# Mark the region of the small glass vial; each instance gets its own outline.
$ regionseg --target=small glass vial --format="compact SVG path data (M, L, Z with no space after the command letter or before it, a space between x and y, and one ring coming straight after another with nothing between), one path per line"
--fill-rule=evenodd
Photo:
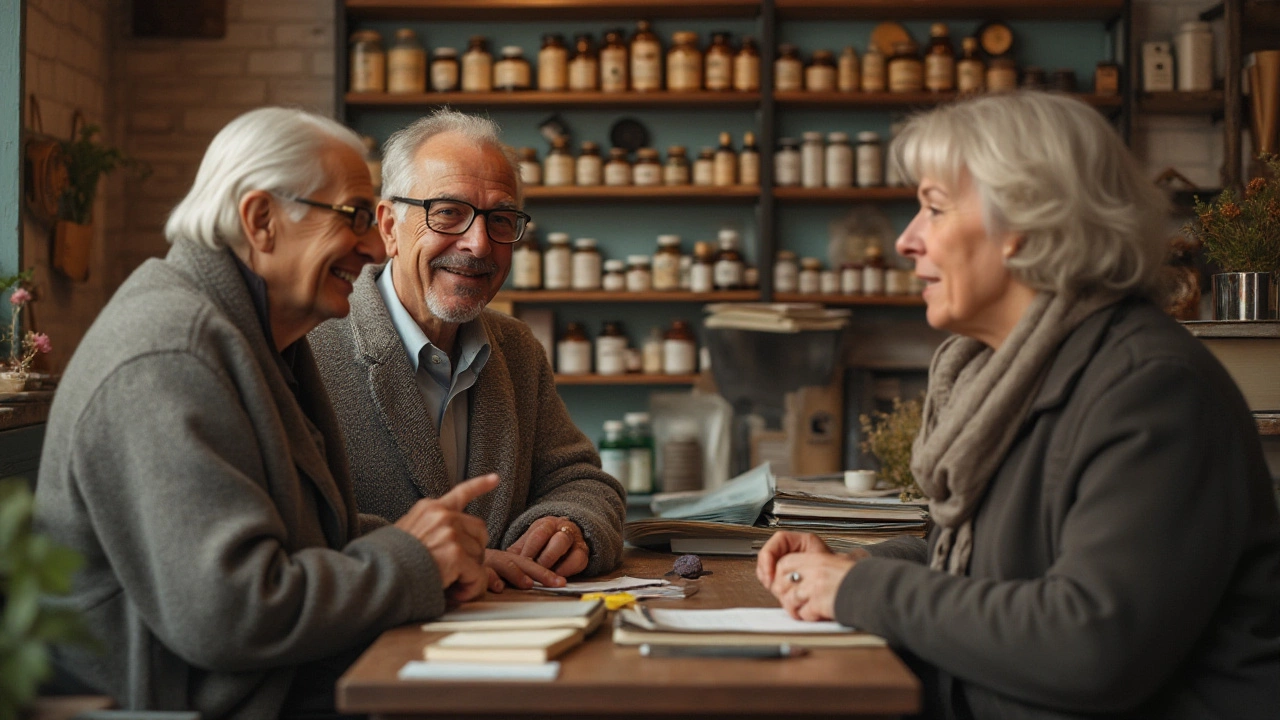
M664 335L663 344L663 372L668 375L687 375L696 373L697 348L694 334L688 323L683 320L673 320L671 327Z
M522 147L519 151L520 160L519 169L522 183L527 186L532 185L542 185L542 166L537 157L537 153L534 148L526 147Z
M557 369L560 374L569 375L585 375L591 373L592 346L583 326L579 323L571 322L567 326L565 331L557 345Z
M581 148L581 152L576 161L575 172L575 181L578 186L598 186L603 184L603 164L597 143L590 141L583 141Z
M608 30L604 37L604 43L599 52L601 91L606 92L625 92L628 88L628 51L624 31L620 29Z
M804 68L796 46L792 44L783 44L778 47L778 55L774 65L774 71L775 89L779 92L786 92L799 91L803 89Z
M652 259L652 289L656 291L674 291L680 289L680 263L682 256L680 251L681 237L673 234L664 234L657 237L658 248Z
M652 288L652 280L651 261L649 256L636 254L627 256L626 283L626 291L631 292L649 292Z
M657 326L651 328L648 336L642 346L642 373L649 375L663 374L664 370L663 362L664 358L664 346L663 331Z
M714 287L718 290L728 290L737 289L743 286L743 272L745 264L739 249L739 237L738 232L730 228L724 228L719 231L718 238L720 249L716 256L714 271Z
M820 280L819 276L821 271L822 265L820 260L816 258L806 257L801 260L798 276L798 289L801 294L817 294L820 289Z
M603 262L602 289L611 292L621 292L626 290L626 265L622 260L616 259L610 259Z
M511 91L525 91L531 89L531 68L529 63L523 56L523 49L517 46L506 46L502 48L501 59L494 64L494 86L496 90Z
M881 248L877 245L869 245L865 251L865 260L863 271L862 293L869 295L882 295L885 291L885 273L886 265Z
M840 277L840 293L848 295L862 293L862 266L855 263L846 263L841 266Z
M373 30L361 30L351 34L349 41L349 91L355 93L380 93L386 91L386 55L384 51L380 34Z
M861 88L863 92L874 93L882 93L886 91L887 85L887 73L885 56L879 50L873 42L864 54L862 59L861 76Z
M715 253L710 242L700 241L694 244L694 261L690 268L690 291L697 293L709 293L715 289Z
M588 34L578 34L575 39L575 53L568 63L569 89L576 92L586 92L598 90L599 72L599 63L592 36Z
M691 181L691 169L684 146L670 146L667 152L667 160L663 168L663 185L672 186L690 185Z
M833 53L827 50L814 51L810 64L805 68L804 75L805 90L811 92L830 92L836 89L838 71Z
M901 42L894 45L894 54L887 61L888 75L888 90L892 93L916 93L924 90L924 67L915 44L911 42Z
M776 255L776 259L773 270L773 289L775 293L794 293L798 291L798 276L799 270L796 253L789 250L779 250Z
M565 91L568 86L568 50L563 36L557 33L549 33L542 36L542 46L538 54L537 88L542 91Z
M1017 87L1017 69L1015 61L1008 57L997 57L990 60L986 73L986 88L988 92L1007 92L1014 91Z
M950 92L956 89L955 68L955 57L947 25L943 23L933 23L930 30L931 38L925 59L925 88L931 92Z
M426 53L413 29L401 28L396 31L394 43L388 53L388 70L387 89L389 93L401 94L425 93L427 72Z
M463 92L488 92L493 90L493 60L488 48L488 40L483 36L471 36L468 48L462 57L462 79L461 88Z
M662 51L660 39L652 30L650 22L642 20L637 23L637 29L630 41L630 73L632 90L639 92L651 92L660 90L662 86Z
M623 375L626 371L625 358L628 340L622 330L620 321L604 322L601 333L596 339L595 347L596 365L596 373L600 375Z
M779 138L778 147L774 156L774 177L775 185L782 187L793 187L801 185L801 155L797 141L792 138Z
M547 290L569 290L572 285L572 253L569 234L562 232L553 232L546 235L549 246L543 257L543 287Z
M715 184L715 148L703 148L700 152L698 157L693 164L693 184L699 186L711 186Z
M698 36L697 32L681 31L673 33L673 43L667 54L667 90L674 92L686 92L702 90L702 55L698 47Z
M512 286L518 290L536 290L541 288L543 277L542 258L536 234L530 225L522 238L514 247L512 251Z
M848 134L841 132L833 132L828 134L825 158L825 183L827 187L832 188L852 187L854 181L853 158L853 150L850 145Z
M604 166L604 185L615 187L628 186L632 184L632 167L627 156L627 151L623 148L615 147L610 150L610 159Z
M572 186L574 182L575 170L575 160L568 151L566 138L558 137L552 143L551 149L544 160L543 183L550 187Z
M592 238L579 238L574 241L574 249L572 255L572 290L596 290L601 289L602 281L602 267L601 256L597 248L596 240Z
M733 85L734 91L745 92L758 92L760 88L760 56L754 37L744 36L742 46L734 58Z
M857 92L860 88L861 72L859 59L855 49L850 46L846 46L838 60L837 72L836 89L841 92Z
M640 148L637 152L637 160L632 169L633 185L640 187L647 187L660 186L662 182L662 168L659 162L659 155L657 150L653 148Z
M967 37L962 40L962 56L956 63L956 90L962 94L971 94L985 92L985 85L986 67L978 52L978 40L973 37Z
M455 92L459 90L460 84L460 66L455 48L447 47L441 47L434 50L430 70L431 90L438 92Z
M856 154L856 183L858 187L879 187L884 185L884 166L883 147L879 134L873 131L858 132Z
M727 91L733 89L734 52L729 40L729 32L712 32L711 42L707 49L704 60L705 84L706 89L712 91Z
M720 143L713 157L714 164L713 171L713 185L722 187L733 186L737 184L737 154L733 147L731 134L727 132L721 132L719 138Z
M808 188L818 188L823 187L825 180L823 135L819 132L810 131L803 133L803 143L801 147L801 186Z
M749 131L744 133L744 142L742 150L738 156L738 185L754 187L760 185L760 155L754 133Z

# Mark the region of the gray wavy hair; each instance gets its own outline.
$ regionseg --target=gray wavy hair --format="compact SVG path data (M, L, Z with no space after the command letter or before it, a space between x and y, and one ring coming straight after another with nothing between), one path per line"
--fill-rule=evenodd
M1014 232L1025 238L1019 252L1005 262L1015 277L1035 289L1071 294L1095 288L1156 297L1160 295L1159 274L1168 252L1167 201L1111 127L1095 109L1070 97L1040 92L1021 92L977 97L912 117L896 138L890 154L900 170L915 181L926 174L955 188L971 178L981 199L984 221L990 233Z
M228 123L214 138L206 151L190 191L169 215L164 232L169 243L184 237L214 248L240 246L244 241L239 214L239 202L246 192L264 190L282 197L304 197L319 189L329 180L330 172L326 167L325 146L336 142L349 147L364 158L365 148L356 134L332 119L298 109L267 106L247 112ZM303 204L290 204L289 215L297 221L312 209Z
M517 205L522 206L523 187L520 177L518 156L515 150L502 142L500 125L491 119L467 114L446 107L439 109L392 134L384 144L382 166L382 197L387 198L395 196L409 196L416 179L414 157L420 146L437 135L452 133L460 135L478 144L493 146L500 151L515 179ZM403 220L407 205L395 204L396 219Z

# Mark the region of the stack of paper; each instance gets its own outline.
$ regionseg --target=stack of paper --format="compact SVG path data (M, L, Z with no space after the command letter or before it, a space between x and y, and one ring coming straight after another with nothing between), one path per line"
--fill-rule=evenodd
M707 328L724 328L782 333L818 330L837 330L847 325L851 312L847 309L828 309L817 303L719 303L706 306L710 315L705 322Z
M425 651L425 660L432 662L536 663L545 663L582 643L584 639L584 633L581 629L565 628L531 630L455 632L428 646Z
M885 536L908 535L924 536L929 515L921 504L903 503L896 497L868 497L850 492L840 482L808 482L785 479L772 500L765 508L762 518L769 527L792 529L814 532L822 530L840 530Z
M886 642L880 637L857 631L834 622L806 622L793 619L782 608L733 608L714 610L653 609L643 606L619 610L615 616L613 639L619 645L749 645L783 643L801 647L856 647L883 646Z
M569 628L581 630L588 635L601 623L605 614L604 604L601 600L583 601L521 601L501 602L485 601L469 603L442 615L434 621L424 624L421 629L431 632L492 631Z

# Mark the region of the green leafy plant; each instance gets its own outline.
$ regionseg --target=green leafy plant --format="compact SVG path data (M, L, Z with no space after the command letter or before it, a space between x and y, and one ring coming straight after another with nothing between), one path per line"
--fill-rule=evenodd
M96 125L86 125L81 130L78 138L61 142L60 144L68 175L68 184L59 200L59 218L84 225L89 223L100 177L122 167L136 170L145 174L145 166L118 149L98 142L95 137L101 129Z
M1270 179L1259 177L1250 181L1243 195L1238 197L1233 189L1228 188L1210 203L1204 203L1197 197L1195 201L1196 218L1185 225L1182 231L1201 242L1207 258L1227 272L1280 272L1280 157L1274 155L1262 158L1269 168Z
M72 578L83 562L76 552L56 544L47 537L32 532L33 496L26 480L19 478L0 479L0 720L19 718L19 713L35 696L39 683L48 677L50 670L48 647L50 643L94 644L77 613L69 609L48 607L41 597L64 595L70 591Z
M870 415L860 415L860 425L865 438L860 445L862 450L875 456L880 465L880 476L890 484L900 489L902 501L922 499L924 495L911 472L910 466L913 444L922 424L922 400L904 401L895 397L891 412L875 412Z

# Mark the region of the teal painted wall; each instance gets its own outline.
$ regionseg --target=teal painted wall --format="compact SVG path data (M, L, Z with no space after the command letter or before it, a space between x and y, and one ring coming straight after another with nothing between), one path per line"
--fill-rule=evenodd
M22 51L23 3L18 0L0 0L0 276L14 274L20 266L20 171L22 92ZM6 295L0 303L0 322L8 323L9 307Z

